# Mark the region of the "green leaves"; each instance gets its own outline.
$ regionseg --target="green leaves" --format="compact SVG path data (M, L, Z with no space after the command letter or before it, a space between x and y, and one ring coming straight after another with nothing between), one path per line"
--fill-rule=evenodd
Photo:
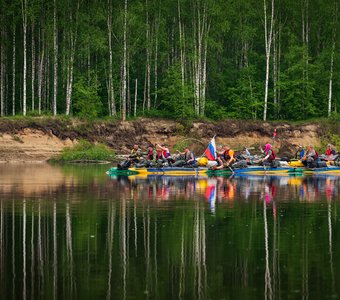
M74 88L74 97L73 95L74 103L74 110L76 115L83 118L92 119L97 117L101 114L102 104L100 98L98 94L98 89L99 85L96 78L95 74L93 72L90 74L90 78L87 83L85 77L79 77L79 80L75 83Z

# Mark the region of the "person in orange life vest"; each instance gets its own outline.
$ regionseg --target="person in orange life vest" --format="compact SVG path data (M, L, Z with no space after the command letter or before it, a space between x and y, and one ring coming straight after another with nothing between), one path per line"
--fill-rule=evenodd
M226 167L230 167L235 161L235 157L234 156L235 154L233 150L227 145L225 145L223 151L217 153L218 155L217 160L219 164L216 168L217 169L222 169Z
M152 161L154 161L156 157L156 152L153 147L153 145L149 145L148 148L147 152L144 154L147 156L147 160Z

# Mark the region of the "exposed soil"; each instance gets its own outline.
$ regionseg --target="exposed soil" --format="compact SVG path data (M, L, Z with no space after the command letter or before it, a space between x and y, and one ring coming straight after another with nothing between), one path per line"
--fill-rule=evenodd
M285 123L260 122L231 120L216 122L201 122L197 121L189 124L183 125L174 121L158 119L142 119L126 122L104 122L88 123L50 118L37 118L32 121L4 119L0 120L0 162L22 162L45 161L56 155L65 147L70 147L80 139L104 143L115 150L119 154L125 153L136 143L145 149L149 144L160 143L166 143L170 148L181 142L192 146L198 154L203 151L211 138L216 134L216 144L228 144L235 149L240 149L244 146L257 148L259 144L263 145L268 142L272 142L272 135L275 128L277 132L277 137L274 146L281 155L291 155L299 144L320 146L321 138L327 134L324 127L316 123L306 123L302 125L293 125Z

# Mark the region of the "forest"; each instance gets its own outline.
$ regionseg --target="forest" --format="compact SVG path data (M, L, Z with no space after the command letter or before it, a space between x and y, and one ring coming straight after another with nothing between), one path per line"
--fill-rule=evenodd
M338 0L330 0L152 0L1 0L0 5L0 96L1 116L28 115L63 115L87 118L109 117L124 120L139 116L160 117L176 119L205 118L216 120L227 118L271 120L304 120L313 118L338 116L340 108L340 69Z

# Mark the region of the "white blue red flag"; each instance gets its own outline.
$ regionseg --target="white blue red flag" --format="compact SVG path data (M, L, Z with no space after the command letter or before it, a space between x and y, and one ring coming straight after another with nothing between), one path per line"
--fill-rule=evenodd
M216 154L216 150L215 135L211 140L207 148L204 153L205 155L208 159L209 160L216 160L217 156Z

